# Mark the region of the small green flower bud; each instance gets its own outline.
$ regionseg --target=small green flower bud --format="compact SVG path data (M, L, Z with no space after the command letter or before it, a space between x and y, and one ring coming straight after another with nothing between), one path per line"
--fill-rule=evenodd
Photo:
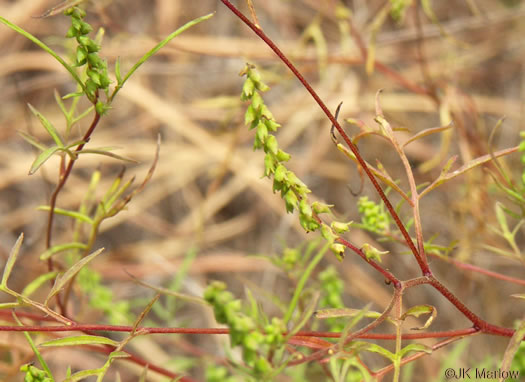
M276 156L278 161L283 162L288 161L291 157L291 155L279 149L277 154Z
M330 250L334 253L339 261L342 261L344 258L344 252L345 248L344 245L343 245L339 243L332 243L330 246Z
M353 222L352 221L345 223L337 221L333 221L331 224L331 228L336 232L340 234L348 231L350 227Z
M337 238L337 235L335 235L330 227L323 223L321 226L321 234L329 243L333 243Z
M331 208L334 206L317 201L312 203L312 207L313 211L317 214L325 213L329 213L331 212L330 209Z
M290 213L294 211L294 210L297 206L298 200L296 195L294 191L290 189L291 190L288 190L284 196L286 207L287 212Z
M281 182L285 181L286 177L287 170L286 167L281 164L278 164L276 168L275 167L274 179L279 182Z
M85 64L86 64L87 60L88 53L84 47L80 46L77 47L76 56L76 66L81 66Z
M276 155L278 151L278 143L274 135L269 135L268 136L264 143L265 147L265 151L266 153L270 152Z

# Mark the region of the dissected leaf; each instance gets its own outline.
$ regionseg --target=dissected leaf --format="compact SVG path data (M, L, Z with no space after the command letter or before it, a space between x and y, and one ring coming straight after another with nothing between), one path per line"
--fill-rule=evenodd
M50 248L43 252L40 256L40 260L46 260L55 254L64 251L71 249L83 249L87 248L87 245L83 243L79 242L71 242L73 243L68 243L56 245Z
M132 163L139 163L137 160L119 155L106 150L100 149L83 149L83 150L78 153L81 154L95 154L102 155L110 157L127 162Z
M425 129L421 131L414 135L405 142L403 143L402 147L404 147L408 145L408 144L424 137L450 129L452 126L452 124L448 124L450 125L438 127Z
M505 351L504 356L502 361L501 370L504 373L509 371L513 360L520 347L523 338L525 334L525 321L523 318L517 329L510 340ZM499 380L505 380L503 378Z
M41 152L33 162L30 169L28 173L29 175L33 175L48 159L58 151L61 149L57 146L53 146L48 148Z
M342 317L353 317L363 313L363 310L358 309L346 308L331 308L329 309L323 309L317 310L314 314L316 318L321 319L335 318ZM364 311L363 317L372 318L376 319L381 316L381 313L373 311L368 311Z
M58 276L53 287L49 293L46 299L44 304L47 306L48 301L60 291L67 283L71 279L87 264L102 252L105 248L101 248L96 251L85 257L80 260L68 269L62 276Z
M430 305L422 304L424 305L418 305L410 308L401 316L401 320L405 320L409 316L419 317L421 315L425 315L430 314L430 316L422 327L416 328L412 328L412 330L423 330L429 327L437 315L437 311L436 308Z
M136 333L137 328L141 323L149 312L153 306L158 300L161 296L161 294L157 293L148 304L142 311L134 323L132 333Z
M386 349L376 344L370 343L365 342L362 346L363 346L364 350L372 352L377 353L387 358L393 362L396 360L397 356L393 353ZM363 341L356 341L360 343Z
M142 191L153 175L158 162L160 151L160 134L157 137L157 146L155 156L152 164L148 172L141 185L140 185L122 200L117 205L113 207L112 212L114 214L123 209L131 200L134 196Z
M124 351L115 351L111 353L110 353L109 357L112 358L117 358L121 359L124 358L128 358L132 356L128 353Z
M139 67L158 51L168 43L175 37L195 25L212 17L214 13L209 14L190 21L172 33L160 42L137 61L130 70L118 84L110 98L109 103L113 100L115 96L124 84Z
M286 342L291 345L304 346L313 349L327 349L333 346L334 344L328 341L315 337L297 336L293 336Z
M25 235L21 233L18 238L10 252L9 256L5 265L4 271L3 273L1 285L0 284L1 289L7 289L7 282L15 263L19 253L20 249L22 243Z
M64 382L74 382L81 381L91 376L98 376L104 371L101 369L86 369L88 370L84 370L77 372L70 376L65 379Z
M70 217L83 222L87 223L91 225L93 224L93 219L85 214L75 211L67 210L55 207L54 212L55 213L61 215ZM40 206L36 209L43 211L50 211L50 207L48 206Z
M146 287L156 291L159 293L164 294L169 296L173 296L187 302L196 303L206 306L209 304L203 299L199 297L193 296L188 295L165 288L155 286L143 281L128 273L129 276L138 284Z
M44 273L35 279L27 285L25 287L22 292L22 296L28 297L33 293L43 284L48 281L52 280L56 276L58 272L54 271L52 272Z
M75 69L61 58L58 54L37 38L28 32L0 16L0 22L4 24L16 32L22 35L37 45L56 59L70 74L75 80L82 88L83 92L86 92L86 88L84 84L78 75Z
M429 354L433 353L431 348L427 346L422 344L414 343L415 344L410 344L401 349L401 350L398 355L399 359L400 359L406 354L410 352L425 352Z
M42 115L39 111L30 104L28 102L28 105L33 114L39 119L41 123L52 138L55 142L58 147L63 147L64 145L64 141L57 130L56 129L47 118Z
M489 153L474 159L465 164L456 170L448 173L449 168L453 164L449 162L453 159L451 158L443 170L440 175L435 181L419 194L420 199L427 193L434 189L440 185L478 166L491 161L495 157L499 157L510 154L518 150L518 146L516 146L511 148L505 149L495 152L492 157Z
M82 335L78 336L74 336L55 339L42 343L38 346L43 347L52 347L59 346L57 347L68 346L93 345L105 345L118 346L119 344L118 342L113 340L106 337L89 335Z
M37 138L36 138L31 135L20 130L18 130L17 133L25 140L33 146L37 148L42 151L46 150L46 146L38 141Z

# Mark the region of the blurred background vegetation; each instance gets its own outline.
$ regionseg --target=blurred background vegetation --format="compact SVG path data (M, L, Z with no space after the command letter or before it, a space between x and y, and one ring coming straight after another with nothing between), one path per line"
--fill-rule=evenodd
M261 41L217 0L182 1L97 0L87 3L87 22L104 29L101 57L106 57L111 69L118 56L124 72L159 40L191 19L215 11L215 16L174 39L135 74L118 96L109 115L102 120L89 145L120 147L119 154L139 160L139 165L126 165L126 179L135 174L140 182L153 160L158 132L162 138L160 160L151 183L130 203L128 210L103 224L97 246L107 250L92 264L115 301L126 301L120 324L130 324L153 293L135 284L126 272L154 285L169 287L179 282L181 292L200 296L210 279L224 279L235 296L243 296L243 286L249 286L270 316L276 308L266 296L271 292L288 302L294 284L269 262L249 255L274 255L314 237L303 232L296 216L287 214L280 196L271 192L271 181L263 178L263 155L252 150L252 135L243 124L245 106L239 99L243 79L237 75L247 61L256 63L271 89L264 96L277 121L284 126L277 134L281 147L293 155L289 165L313 191L313 198L335 205L338 220L358 220L356 191L377 200L367 180L362 191L359 171L334 146L329 136L330 123L301 85ZM421 139L406 147L419 184L434 180L449 157L458 154L458 165L489 152L489 136L500 117L507 117L492 139L493 150L516 146L523 128L525 87L524 64L525 9L519 1L487 0L430 1L434 20L423 12L421 4L409 7L399 21L388 15L378 22L385 1L254 0L260 26L297 65L332 110L343 100L340 119L355 118L373 128L375 94L382 88L381 105L389 122L400 129L400 141L425 129L454 122L448 133ZM22 257L9 283L17 291L48 268L37 258L44 249L47 214L35 208L47 203L56 183L58 159L52 159L38 175L26 175L36 152L16 134L19 129L46 140L45 133L26 106L30 102L59 127L63 119L52 95L55 88L63 95L76 90L64 69L45 52L4 26L0 30L0 256L4 262L19 232L26 233ZM489 166L476 169L427 195L421 203L423 231L427 240L437 234L434 243L445 247L456 244L449 257L514 277L523 277L523 260L494 253L493 247L509 252L508 244L489 227L497 225L494 202L505 200L494 186ZM477 314L492 323L511 327L522 315L522 302L508 296L524 288L465 270L434 257L430 265L440 279ZM201 378L204 359L222 360L221 344L226 336L146 336L132 341L129 349L158 364ZM73 46L64 38L69 20L62 16L36 18L57 3L50 0L0 0L0 15L24 28L66 56L71 54ZM349 253L341 264L329 255L317 270L335 263L345 284L344 305L358 309L372 301L372 310L381 311L390 302L391 288L359 258ZM101 169L105 190L123 167L115 159L86 155L79 160L57 206L74 209L82 199L94 169ZM150 325L216 327L211 310L196 306L166 302L149 316ZM407 306L425 303L435 305L439 314L430 330L460 329L471 324L430 287L411 289L404 301ZM383 259L385 266L402 279L419 276L416 262L401 245L377 242L375 237L355 229L345 237L358 246L366 242L392 252ZM12 378L19 364L30 361L32 354L21 333L0 333L0 375ZM472 367L491 358L499 362L508 339L479 336L472 338L455 366ZM402 166L394 151L381 139L367 138L359 142L360 153L374 166L378 158L390 174L407 189ZM80 349L69 349L44 353L56 369L97 367L99 355ZM78 289L70 307L77 321L85 323L108 323L104 310L87 304L85 294ZM453 346L417 361L415 381L437 377ZM73 229L70 219L57 218L53 242L61 242ZM517 153L499 160L502 166L519 179L521 170ZM141 369L119 362L111 370L118 370L126 381ZM367 71L362 49L375 49L376 68ZM186 260L189 267L183 282L173 279ZM340 4L351 10L352 31ZM344 124L350 135L359 132L355 126ZM400 208L406 223L410 218L410 210ZM77 126L79 137L86 128L86 122ZM236 4L249 16L245 1Z

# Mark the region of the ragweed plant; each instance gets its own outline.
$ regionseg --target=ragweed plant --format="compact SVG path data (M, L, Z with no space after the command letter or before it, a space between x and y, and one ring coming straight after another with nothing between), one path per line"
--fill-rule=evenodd
M403 294L407 289L424 284L432 286L461 312L473 324L472 328L447 332L443 337L459 338L470 332L510 336L514 333L516 338L509 344L509 348L523 337L520 331L497 326L489 323L473 312L451 291L433 275L428 256L436 256L445 258L451 246L438 247L424 237L420 209L421 199L442 185L467 172L518 150L517 146L477 157L458 167L453 167L457 157L448 158L439 174L432 182L418 184L405 149L411 143L433 134L443 134L442 156L424 164L427 170L438 166L446 154L450 139L449 131L453 119L449 104L442 100L431 80L424 61L421 66L429 91L411 83L396 73L389 71L406 88L421 94L427 95L440 105L440 118L443 123L440 127L423 130L401 143L394 127L382 111L379 92L376 97L375 118L378 128L369 128L362 121L350 120L362 131L352 137L344 130L337 120L338 111L333 115L317 93L296 67L264 31L257 22L253 22L227 0L220 0L268 46L290 70L318 104L332 124L332 139L338 150L357 164L358 170L369 179L381 200L378 205L363 197L357 205L363 221L353 226L370 231L381 237L402 243L409 249L417 263L421 276L413 279L401 280L381 264L385 251L381 251L366 242L359 248L343 237L352 224L347 222L340 232L323 222L323 216L306 201L310 189L302 182L298 183L293 175L288 183L290 172L283 163L291 158L275 158L279 147L270 131L275 131L276 126L267 126L266 120L273 121L272 115L259 97L258 91L267 90L265 86L256 86L262 82L250 64L241 72L248 75L243 91L243 99L250 100L255 97L248 109L245 120L250 127L256 129L255 147L273 154L265 160L265 175L273 178L275 191L280 191L288 213L298 209L301 225L308 231L319 230L331 247L335 242L340 249L334 251L339 254L346 248L357 254L383 276L386 282L393 287L393 294L389 306L382 312L370 312L341 308L337 311L322 312L325 317L343 316L356 317L367 315L375 320L360 329L352 331L355 320L351 319L341 333L338 344L321 346L304 360L294 360L289 363L294 364L323 359L328 356L345 359L349 364L343 365L334 361L331 376L343 381L352 362L359 363L360 352L377 352L391 361L391 365L374 372L366 372L379 380L388 372L393 371L395 381L401 380L401 366L449 344L450 340L446 339L431 348L419 343L403 344L409 336L401 331L407 316L431 315L419 330L424 330L431 325L437 313L435 307L425 304L403 309ZM377 135L388 143L399 158L408 183L408 190L403 190L398 180L392 178L381 163L374 167L365 161L357 146L359 140ZM355 29L351 30L363 56L368 75L372 74L375 67L382 67L375 61L375 40L379 30L389 15L398 21L402 21L410 2L392 1L384 5L371 23L371 41L366 47ZM395 346L393 351L374 343L358 341L359 336L365 335L385 321L390 322L395 326ZM382 185L397 193L411 212L411 217L404 217L402 210L394 208ZM428 18L441 27L428 1L421 1L421 7ZM501 230L508 242L518 230ZM505 277L478 269L482 273L500 278ZM459 267L468 267L460 262L450 261ZM251 8L252 19L256 20L255 11ZM303 209L298 206L304 200Z
M11 296L13 302L3 303L0 308L5 309L28 307L35 309L54 320L72 327L77 325L69 308L74 285L78 285L90 299L91 307L104 313L110 323L123 325L133 320L128 301L115 302L110 289L102 285L101 276L87 266L104 248L95 249L98 234L104 221L113 217L123 211L136 194L142 190L152 176L158 159L159 139L153 164L143 182L137 186L133 186L134 177L125 181L123 170L112 182L101 198L99 196L101 173L99 169L93 171L85 196L75 210L58 207L59 193L64 189L77 161L81 155L105 155L127 163L134 161L114 153L111 148L92 148L88 144L101 120L111 109L115 96L137 69L168 42L192 26L210 18L212 13L189 22L168 36L142 57L124 76L121 72L120 61L116 61L113 73L109 73L107 60L100 55L103 31L99 31L96 38L90 37L94 28L85 21L86 11L78 6L75 2L66 7L63 13L71 22L65 38L75 40L73 62L69 63L42 41L4 18L0 17L0 22L30 40L53 57L67 70L78 90L62 96L55 91L55 100L65 119L63 128L57 127L33 106L29 105L31 111L39 121L53 143L49 146L28 133L20 132L22 137L39 151L29 170L30 175L35 174L52 157L59 156L58 179L48 205L38 207L49 215L46 232L46 247L39 259L48 263L49 272L40 276L26 286L20 294L8 287L8 280L14 268L22 245L23 235L20 236L10 255L4 270L0 290ZM120 342L111 340L103 336L96 336L88 330L84 330L84 335L55 339L35 345L27 332L26 337L44 370L28 364L21 368L26 381L55 381L52 373L38 349L42 347L93 346L100 350L105 349L107 360L100 368L84 370L73 373L68 369L66 381L78 381L94 375L101 382L115 359L131 357L123 348L135 336L137 327L151 308L157 297L143 311L130 330L129 336ZM66 242L55 244L53 240L53 224L55 215L61 215L73 221L73 233ZM45 284L51 282L52 287L42 303L30 297L38 290L45 290ZM92 118L79 139L76 135L77 128L82 129L83 122L88 118ZM134 357L134 363L145 364L141 359ZM173 378L175 374L159 369ZM58 13L56 8L46 14Z

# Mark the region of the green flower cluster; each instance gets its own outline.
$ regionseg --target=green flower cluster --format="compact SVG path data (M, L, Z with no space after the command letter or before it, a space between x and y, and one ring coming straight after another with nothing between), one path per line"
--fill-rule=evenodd
M79 67L87 65L86 73L88 77L85 83L86 93L91 101L95 101L97 98L97 92L100 88L107 93L109 86L111 82L108 75L107 66L107 62L101 59L98 53L101 46L87 36L92 30L91 26L83 20L86 14L83 10L77 7L72 7L65 11L65 14L71 17L71 25L65 37L71 38L75 38L78 44L76 51L75 65ZM98 114L104 114L107 110L107 105L99 101L97 101L96 106Z
M240 74L246 76L241 95L241 100L250 102L245 115L245 124L256 131L254 143L254 149L263 149L266 155L264 161L265 167L264 176L273 177L273 192L280 191L288 213L298 210L300 223L306 232L320 230L322 235L331 245L330 249L334 252L339 259L343 259L345 246L335 242L338 237L334 230L339 233L348 229L349 223L334 222L329 226L321 222L317 215L324 213L329 213L332 206L320 202L308 203L307 194L312 191L291 171L287 169L284 163L290 159L290 155L279 148L275 133L280 126L275 120L272 114L264 102L259 92L264 92L270 88L262 82L261 77L254 65L247 64Z
M387 213L382 206L370 200L369 200L367 196L362 196L364 197L359 198L357 205L358 205L358 210L361 216L363 228L376 233L380 234L388 231L389 225L389 218Z
M20 371L25 372L24 381L25 382L50 382L53 380L49 377L48 377L46 372L30 364L26 364L22 366L21 365Z
M222 282L214 281L206 289L204 293L204 299L213 306L215 318L217 322L228 326L230 330L230 336L231 346L238 346L242 347L242 351L244 363L253 370L253 376L261 378L267 377L272 373L273 368L267 357L271 349L275 349L281 347L284 341L283 333L287 330L281 320L277 318L273 318L270 324L265 325L262 331L258 329L255 320L251 317L242 312L241 300L235 299L231 293L226 290L226 285Z

